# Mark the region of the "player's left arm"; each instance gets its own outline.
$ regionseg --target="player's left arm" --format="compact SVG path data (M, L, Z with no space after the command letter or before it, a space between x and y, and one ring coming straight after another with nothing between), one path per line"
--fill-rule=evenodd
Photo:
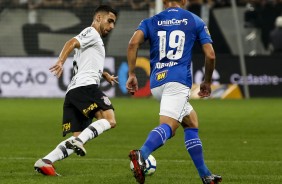
M215 68L215 64L216 60L215 54L212 44L208 43L203 45L203 51L205 55L205 80L203 81L210 83L212 82L212 74Z
M107 72L103 72L102 75L103 78L112 85L115 85L113 84L118 83L117 78L118 80L118 76L111 75Z
M135 72L137 55L138 53L138 49L141 44L144 43L144 34L141 30L137 30L133 35L130 40L128 45L127 54L128 65L129 69L128 74L129 75L128 78L126 85L126 87L129 93L134 94L138 89L138 83Z
M211 92L212 75L215 68L215 53L213 47L211 43L207 43L202 46L204 54L205 54L205 69L204 80L201 84L200 87L200 91L198 94L201 98L210 96Z
M71 38L73 39L68 40L65 44L61 52L55 65L51 66L49 69L58 79L61 75L63 71L63 66L68 56L72 53L75 48L79 48L80 46L80 42L75 38Z
M205 24L203 20L198 17L195 17L196 22L197 26L198 35L197 36L199 41L202 46L202 49L204 53L205 57L205 68L204 81L201 83L200 88L198 95L202 98L210 96L211 92L212 74L214 70L215 66L215 53L212 45L212 41L210 33L207 26Z

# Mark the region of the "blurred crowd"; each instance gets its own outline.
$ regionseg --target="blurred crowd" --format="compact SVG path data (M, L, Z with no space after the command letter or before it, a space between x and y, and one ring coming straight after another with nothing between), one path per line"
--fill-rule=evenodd
M274 53L282 52L282 24L281 20L282 12L282 0L249 0L247 4L246 3L245 22L245 27L248 28L252 28L260 30L261 34L261 41L263 45L266 50L270 50L273 54Z
M105 4L109 5L118 10L147 10L151 8L154 8L155 4L155 0L0 0L0 7L2 11L5 8L27 8L31 9L42 8L51 8L66 9L78 8L86 6L97 6L101 4ZM187 7L196 4L200 5L204 4L208 4L211 8L215 8L226 7L231 6L231 0L189 0L187 6ZM238 6L244 6L252 0L236 0ZM260 0L254 0L257 1L262 1Z
M0 0L0 6L2 11L5 8L26 8L30 9L43 8L51 8L64 9L68 9L79 8L87 6L95 7L101 4L105 4L109 5L118 10L124 9L131 10L146 10L150 8L150 7L154 7L155 1L156 0Z
M23 8L29 10L29 23L34 24L38 23L36 9L66 9L72 11L77 16L80 21L79 25L63 30L59 30L58 33L76 33L83 28L89 25L92 20L93 9L101 4L106 4L111 6L119 11L122 10L150 10L150 15L154 14L155 0L0 0L0 13L6 8ZM260 32L261 41L265 49L273 52L276 50L282 50L281 32L281 20L277 20L282 14L282 0L236 0L236 4L241 7L245 7L246 10L244 16L244 24L245 28L251 28L259 30ZM210 31L215 38L222 41L224 39L217 23L211 12L214 9L227 7L231 7L231 0L189 0L186 9L200 16L209 26ZM230 49L228 48L228 44L224 42L218 46L217 51L224 53L230 53ZM273 42L273 40L278 41L278 44Z

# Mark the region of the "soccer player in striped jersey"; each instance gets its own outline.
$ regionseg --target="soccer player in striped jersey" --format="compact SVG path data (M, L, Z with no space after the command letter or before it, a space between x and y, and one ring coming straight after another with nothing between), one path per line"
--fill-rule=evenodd
M149 134L146 140L139 150L131 150L129 156L134 166L134 175L138 183L145 183L145 173L144 175L145 161L152 152L164 145L166 141L174 136L178 127L182 126L184 130L186 148L192 159L201 179L204 184L216 184L222 181L221 176L212 174L206 165L204 161L202 143L198 135L198 120L196 112L189 102L190 91L192 86L191 61L193 44L197 41L202 45L203 52L205 55L205 72L204 81L201 83L198 95L203 98L209 96L211 92L212 73L215 67L215 53L212 44L212 40L207 27L203 21L196 15L182 8L187 2L187 0L163 0L163 4L166 9L158 14L142 21L133 35L129 42L127 54L129 69L129 75L126 86L129 93L134 94L138 89L138 82L135 74L136 60L139 46L147 40L150 42L150 64L151 68L150 79L150 84L152 95L160 101L160 125L152 130Z
M101 37L107 36L114 27L117 17L117 12L109 6L101 5L94 12L93 21L90 27L85 28L83 31L73 38L66 42L62 50L56 63L49 69L53 74L59 78L63 71L63 65L70 54L75 51L73 62L73 73L74 75L67 89L63 109L63 136L70 132L74 135L63 141L51 152L41 159L37 160L34 166L36 171L45 175L49 175L54 176L58 175L55 170L53 163L63 159L75 152L77 155L83 156L87 153L83 145L88 141L96 137L106 131L116 126L116 122L114 113L114 109L109 99L99 88L101 77L105 78L111 84L117 83L117 77L106 72L104 72L105 52L104 44ZM97 119L97 121L92 122L93 117Z

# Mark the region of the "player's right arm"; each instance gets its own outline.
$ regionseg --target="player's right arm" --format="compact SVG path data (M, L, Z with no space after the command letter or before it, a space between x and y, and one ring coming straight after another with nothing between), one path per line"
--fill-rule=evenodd
M68 57L73 51L76 48L80 48L80 42L75 38L71 38L73 39L68 40L65 44L59 56L57 61L54 65L49 68L50 71L58 78L60 77L63 71L63 66L65 62Z
M138 89L138 83L135 72L137 55L138 53L138 49L141 44L144 43L144 34L141 30L137 30L133 35L130 40L128 45L127 54L128 65L129 69L128 74L129 75L128 78L126 85L126 87L128 91L130 94L134 94Z

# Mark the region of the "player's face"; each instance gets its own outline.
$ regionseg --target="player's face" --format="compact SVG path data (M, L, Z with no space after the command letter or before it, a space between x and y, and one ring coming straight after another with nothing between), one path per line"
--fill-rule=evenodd
M109 13L104 15L101 22L100 27L101 36L104 37L105 37L109 34L112 29L114 29L116 20L116 16L112 13L111 12Z

